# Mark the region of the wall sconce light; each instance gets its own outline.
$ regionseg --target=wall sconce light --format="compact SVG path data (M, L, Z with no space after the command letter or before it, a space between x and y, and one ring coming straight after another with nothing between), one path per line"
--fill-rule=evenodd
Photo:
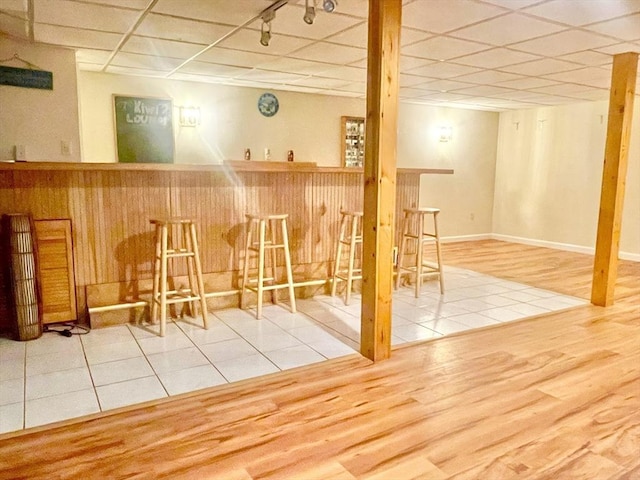
M200 124L200 107L179 107L179 118L180 126L189 127L194 127Z
M439 129L439 141L442 142L447 142L451 141L452 137L452 127L446 126L441 126Z
M314 23L315 15L316 17L315 6L315 1L317 0L313 0L313 4L309 6L309 0L305 0L305 13L303 17L304 22L310 25Z

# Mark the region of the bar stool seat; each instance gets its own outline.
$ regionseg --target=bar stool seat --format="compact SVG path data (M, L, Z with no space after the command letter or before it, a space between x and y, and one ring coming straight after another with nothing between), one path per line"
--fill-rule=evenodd
M438 208L424 208L410 208L404 209L404 217L402 230L403 234L399 250L397 272L395 288L399 288L402 274L406 272L415 274L415 298L419 297L423 277L436 274L439 279L440 293L444 294L444 283L439 232L438 231L437 217L440 211ZM424 245L434 241L436 248L437 263L430 262L423 259L424 253ZM414 265L404 266L407 253L407 245L410 241L416 244L416 260ZM428 215L433 218L433 234L425 230L425 219Z
M257 293L257 305L256 318L260 319L262 315L263 295L264 291L272 291L272 300L274 304L278 304L277 289L288 288L291 312L296 314L296 306L287 228L287 214L271 214L265 215L247 214L247 235L244 259L244 265L240 304L241 308L245 307L245 294L247 290ZM286 281L279 281L277 275L277 255L279 249L284 253ZM251 255L257 258L257 277L249 278ZM265 276L266 260L266 252L270 252L269 259L269 276Z
M204 293L204 285L195 226L190 219L175 217L163 218L151 219L150 223L155 226L155 252L151 322L156 323L159 308L160 336L165 336L166 328L167 305L179 303L188 303L193 317L197 316L197 304L201 307L204 329L208 328L206 299ZM167 285L169 278L168 272L170 259L185 259L187 266L189 284L188 288L168 290Z
M362 279L362 268L355 268L355 262L358 246L362 246L362 222L363 212L357 211L346 211L341 209L341 220L334 264L334 269L332 283L331 296L335 296L337 288L338 281L346 281L344 304L349 306L353 281ZM348 249L348 262L346 268L341 268L343 250L343 246Z

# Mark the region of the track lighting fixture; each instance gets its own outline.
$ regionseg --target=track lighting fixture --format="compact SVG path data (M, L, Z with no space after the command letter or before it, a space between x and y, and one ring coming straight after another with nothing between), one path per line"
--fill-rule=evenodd
M269 44L271 37L271 22L264 22L264 20L261 27L261 31L260 44L264 46L269 46Z
M251 19L248 23L252 22L258 19L262 19L260 42L261 45L265 46L269 46L271 35L271 23L275 18L277 10L287 4L290 0L275 0L272 4L255 17ZM310 25L314 23L316 15L316 6L319 0L305 0L305 12L303 18L304 22ZM323 10L329 13L333 12L337 8L338 0L323 0Z
M324 11L330 13L334 11L337 6L337 0L323 0L323 7Z
M316 15L315 8L315 0L313 0L313 5L310 6L309 3L310 0L305 0L305 13L303 17L304 22L310 25L314 23L315 15Z

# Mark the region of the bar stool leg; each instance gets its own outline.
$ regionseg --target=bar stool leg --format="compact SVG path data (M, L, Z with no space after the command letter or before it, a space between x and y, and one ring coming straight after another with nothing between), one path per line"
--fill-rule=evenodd
M349 260L347 276L347 283L346 290L345 305L349 305L352 287L353 279L353 275L354 263L356 251L356 240L358 224L358 218L354 216L351 219L351 232L350 245Z
M161 228L161 249L160 272L160 336L164 338L166 331L166 327L167 305L166 301L167 295L167 277L168 261L167 256L168 234L168 229L164 224Z
M190 225L190 233L193 255L195 266L195 274L198 286L198 292L203 320L204 329L208 329L208 316L204 285L202 274L202 270L198 244L196 234L196 230L195 226L192 222Z
M187 257L187 265L189 288L192 296L196 294L196 281L194 275L194 271L195 257ZM193 243L191 240L191 233L188 224L181 224L180 228L181 230L182 242L185 246L186 250L193 252ZM188 302L189 309L191 316L195 318L197 315L197 303L195 300Z
M150 317L150 323L154 323L159 319L157 318L158 312L159 291L160 277L161 255L161 227L156 224L155 231L155 251L154 266L153 289L151 306Z
M406 211L405 213L403 221L402 233L398 255L397 264L397 274L395 283L395 287L396 291L399 288L401 279L404 259L406 244L408 238L405 236L408 232L409 221L408 219L409 215Z
M418 227L417 252L416 267L415 294L415 298L419 297L422 281L423 266L424 226L424 219L422 215L418 215L419 224Z
M333 272L333 278L331 292L331 297L335 296L337 287L338 279L338 274L340 267L341 258L342 250L342 242L344 238L344 234L346 229L346 215L343 214L341 220L338 236L337 246Z
M264 276L264 249L265 251L264 245L265 239L266 221L261 219L259 222L259 243L258 266L257 305L257 319L261 318L262 310L263 298Z
M439 276L440 293L444 295L444 287L443 268L441 255L441 251L440 240L437 221L437 212L433 215L434 223L434 228L436 248Z
M248 226L244 257L243 276L241 293L240 304L240 308L244 310L245 302L245 289L247 288L248 280L250 256L250 247L252 243L252 236L254 225L254 220L248 220Z
M286 219L282 219L281 222L282 233L284 249L285 261L287 277L288 287L291 306L291 313L296 313L297 312L295 299L295 295L291 263L287 230Z
M277 231L275 223L275 220L269 220L269 226L272 246L271 251L271 278L273 279L272 283L275 284L277 276L277 251L275 247L277 239ZM278 300L277 289L272 289L272 301L274 305L278 305Z

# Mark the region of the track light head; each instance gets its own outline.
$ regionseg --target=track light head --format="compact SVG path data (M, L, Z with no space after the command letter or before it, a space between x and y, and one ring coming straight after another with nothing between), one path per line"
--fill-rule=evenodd
M315 6L315 0L312 1L314 1L314 5L309 6L309 0L305 0L305 13L303 17L304 22L310 25L314 23L315 15L316 17Z
M261 31L260 44L266 47L270 45L269 44L271 37L271 24L272 23L263 21L261 28ZM266 26L267 28L264 27Z
M334 11L337 6L337 0L323 0L323 7L324 11L330 13Z

